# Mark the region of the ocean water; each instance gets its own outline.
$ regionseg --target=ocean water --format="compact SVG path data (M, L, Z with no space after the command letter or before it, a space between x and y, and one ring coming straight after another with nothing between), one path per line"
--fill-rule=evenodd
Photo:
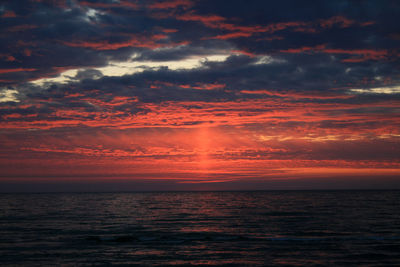
M271 191L267 192L176 192L154 193L90 193L0 194L0 266L209 266L400 266L400 191Z

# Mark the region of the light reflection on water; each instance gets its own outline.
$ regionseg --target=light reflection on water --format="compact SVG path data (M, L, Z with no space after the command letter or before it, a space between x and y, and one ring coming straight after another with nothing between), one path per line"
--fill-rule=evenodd
M46 266L63 265L69 266L116 265L158 266L173 265L261 266L266 265L345 265L349 264L366 265L400 265L400 211L398 207L400 191L277 191L271 192L212 192L126 193L0 194L0 251L2 265Z

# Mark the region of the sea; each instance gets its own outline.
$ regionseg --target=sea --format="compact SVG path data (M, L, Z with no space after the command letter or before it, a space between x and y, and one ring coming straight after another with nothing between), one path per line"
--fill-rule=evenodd
M263 191L241 192L184 192L58 193L0 194L0 266L7 266L400 266L400 191L350 191Z

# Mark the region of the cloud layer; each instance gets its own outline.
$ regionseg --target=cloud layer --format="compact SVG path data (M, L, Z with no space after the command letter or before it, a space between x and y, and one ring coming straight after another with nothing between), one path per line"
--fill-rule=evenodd
M76 1L27 0L22 4L17 1L3 1L0 5L0 155L1 179L8 181L30 177L29 182L51 177L127 177L131 179L162 179L180 183L232 182L243 185L247 179L298 179L306 177L398 177L400 173L398 154L400 150L400 40L398 19L400 4L396 1L320 1L316 3L293 1L228 1L196 1L192 0L152 1L107 0L101 1Z

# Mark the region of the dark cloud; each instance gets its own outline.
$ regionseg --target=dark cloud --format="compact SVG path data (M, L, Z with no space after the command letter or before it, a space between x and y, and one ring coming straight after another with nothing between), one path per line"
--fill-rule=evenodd
M249 4L244 1L232 1L228 9L224 1L205 1L165 6L157 2L154 7L147 2L134 3L129 1L123 1L118 4L112 1L25 1L24 6L13 1L3 3L3 9L15 13L15 17L2 16L1 55L0 67L4 69L18 68L35 69L35 71L23 71L4 74L0 74L0 81L6 85L55 75L65 69L105 66L109 60L127 60L133 53L137 53L136 60L151 60L158 61L177 60L193 56L202 56L222 50L229 51L233 50L287 58L289 65L309 69L298 79L300 83L307 82L311 76L316 77L312 68L321 70L317 76L325 86L332 87L330 78L333 71L338 80L348 79L343 72L347 67L367 66L367 71L356 76L352 72L353 79L373 76L370 72L384 65L398 76L399 39L389 37L400 30L394 20L400 9L399 4L392 1L382 3L378 1L357 2L351 1L323 1L311 4L306 2L284 1L277 3L268 3L264 1L256 1ZM330 64L322 70L321 65L330 61L320 53L334 57L343 64L336 65L338 69L334 71ZM223 34L234 34L239 31L244 33L243 37L220 40L208 39ZM252 76L262 76L266 71L263 65L258 68L248 69ZM302 54L290 56L281 52L289 49L300 50L306 48L310 48ZM208 66L218 69L221 63ZM296 89L298 83L294 81L290 85ZM370 55L374 52L380 54L379 58ZM225 65L234 64L233 57ZM275 67L274 72L286 71ZM315 49L323 44L326 49ZM342 75L336 75L340 69ZM191 20L190 16L199 18ZM232 75L237 75L233 70Z

